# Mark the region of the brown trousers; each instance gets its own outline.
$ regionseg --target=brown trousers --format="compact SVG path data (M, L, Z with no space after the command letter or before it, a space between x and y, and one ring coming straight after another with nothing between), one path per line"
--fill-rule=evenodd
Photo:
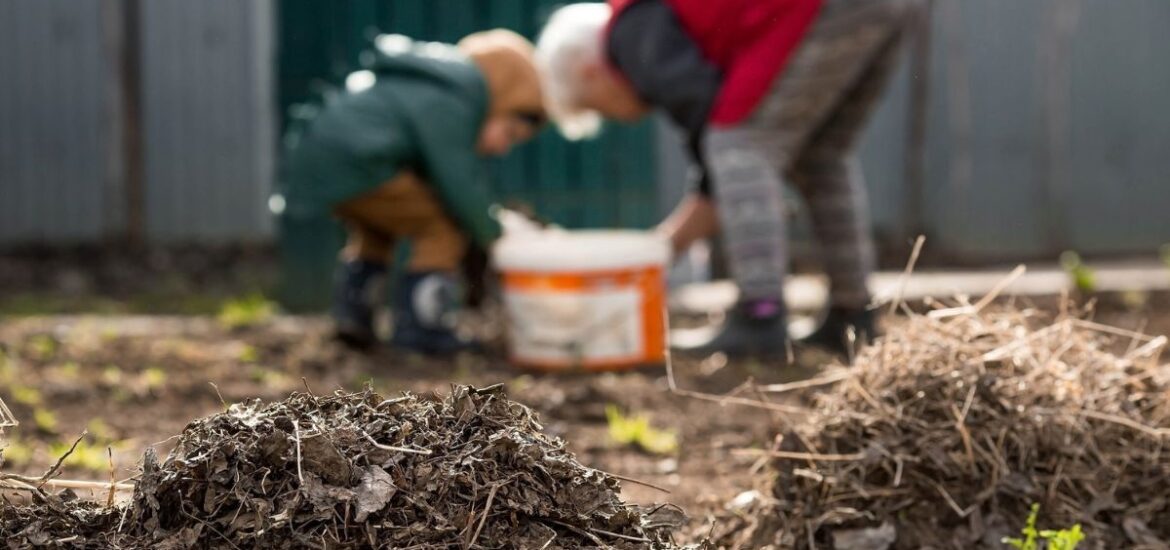
M458 269L468 246L468 240L448 215L428 185L414 172L404 171L371 191L342 203L335 209L335 213L347 226L348 240L341 257L346 260L363 260L381 263L388 262L395 244L401 240L408 240L412 246L412 254L406 269L412 272L437 271L453 271Z

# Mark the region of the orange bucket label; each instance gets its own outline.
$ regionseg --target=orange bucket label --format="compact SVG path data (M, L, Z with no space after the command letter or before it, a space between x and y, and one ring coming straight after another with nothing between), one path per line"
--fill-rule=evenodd
M503 274L504 299L511 323L511 352L513 361L522 366L551 370L615 370L662 363L665 349L665 288L663 270L659 265L646 267L581 273L553 273L507 272Z

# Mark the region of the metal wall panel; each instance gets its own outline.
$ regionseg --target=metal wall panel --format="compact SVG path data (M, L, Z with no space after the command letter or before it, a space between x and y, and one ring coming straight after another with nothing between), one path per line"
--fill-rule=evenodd
M908 211L905 167L908 82L917 77L904 70L868 132L862 149L877 229L889 241L910 234L909 220L921 219L935 251L973 260L1048 256L1067 248L1093 252L1141 252L1170 239L1170 154L1170 70L1162 35L1170 20L1170 4L1162 0L983 0L934 0L925 172L921 211ZM276 123L272 0L141 1L146 237L153 242L260 239L272 234L265 204L271 182ZM117 89L118 0L0 0L0 244L86 242L119 236L126 230ZM649 128L606 141L566 146L549 134L496 166L500 191L537 202L571 225L648 224L673 200L682 181L679 152L660 140L658 198L650 186L630 184L645 179L645 152ZM342 4L282 0L290 19L310 20L285 41L289 60L305 62L304 69L287 63L281 81L287 101L301 99L315 78L336 79L351 67L367 30L377 28L451 40L480 25L509 25L531 35L551 3L544 0L416 3L355 0Z
M199 0L153 0L142 2L142 60L146 222L148 234L153 241L203 241L258 240L271 234L271 215L267 208L274 161L275 97L271 75L274 71L271 3L266 0Z
M1075 37L1070 46L1068 78L1070 93L1067 118L1067 147L1058 164L1066 167L1058 175L1071 190L1063 203L1062 236L1075 248L1092 252L1147 252L1170 240L1170 57L1166 33L1170 26L1170 2L1163 0L1130 0L1123 2L1104 0L1079 0Z
M0 0L0 244L39 242L67 243L95 240L117 232L120 227L120 197L115 164L117 145L108 139L113 129L113 92L104 79L110 68L109 48L103 39L103 2L99 0Z
M935 9L934 44L928 127L927 166L923 217L933 251L960 256L1026 256L1042 253L1045 239L1044 202L1037 161L1037 42L1046 15L1039 1L997 0L966 2L959 0L937 0Z
M1054 257L1066 248L1096 254L1152 254L1160 244L1170 242L1170 155L1170 63L1166 62L1165 30L1170 22L1170 4L1162 0L1134 0L1120 3L1107 0L984 0L979 2L935 0L926 178L922 214L933 251L970 262Z

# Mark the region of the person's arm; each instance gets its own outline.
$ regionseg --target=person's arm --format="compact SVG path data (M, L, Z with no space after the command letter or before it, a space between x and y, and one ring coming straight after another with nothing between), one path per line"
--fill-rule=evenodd
M671 7L661 0L641 0L621 13L610 33L607 48L612 63L626 78L644 101L664 110L687 136L687 151L693 162L689 177L692 191L658 227L658 233L669 239L676 254L683 252L697 240L709 237L716 232L718 224L714 206L711 201L709 176L701 150L701 142L710 110L721 85L721 71L704 56L697 43L689 36Z
M449 154L441 156L426 155L425 171L428 178L448 212L472 239L476 245L486 248L501 235L501 229L497 221L490 216L490 209L492 202L484 178L480 177L482 162L472 149L473 145L469 145L466 151L453 151Z
M709 197L701 193L693 192L687 195L667 218L657 226L656 232L670 242L674 257L686 251L696 241L710 237L718 231L718 219L714 204Z
M477 245L486 248L501 235L499 224L489 213L492 202L485 179L482 175L483 161L474 149L483 114L476 107L452 95L432 98L428 105L430 111L425 119L419 119L412 129L420 154L420 169L450 215ZM420 90L419 93L434 93L434 90Z

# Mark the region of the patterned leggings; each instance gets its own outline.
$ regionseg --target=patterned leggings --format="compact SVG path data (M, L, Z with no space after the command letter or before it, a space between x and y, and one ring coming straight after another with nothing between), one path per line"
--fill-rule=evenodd
M745 122L733 127L708 129L703 151L711 171L723 237L742 301L782 298L782 283L788 269L788 243L781 182L784 178L795 186L806 200L830 285L831 305L848 308L864 307L870 301L866 282L875 265L864 182L855 155L857 140L896 68L913 0L828 0L806 37L755 112Z

